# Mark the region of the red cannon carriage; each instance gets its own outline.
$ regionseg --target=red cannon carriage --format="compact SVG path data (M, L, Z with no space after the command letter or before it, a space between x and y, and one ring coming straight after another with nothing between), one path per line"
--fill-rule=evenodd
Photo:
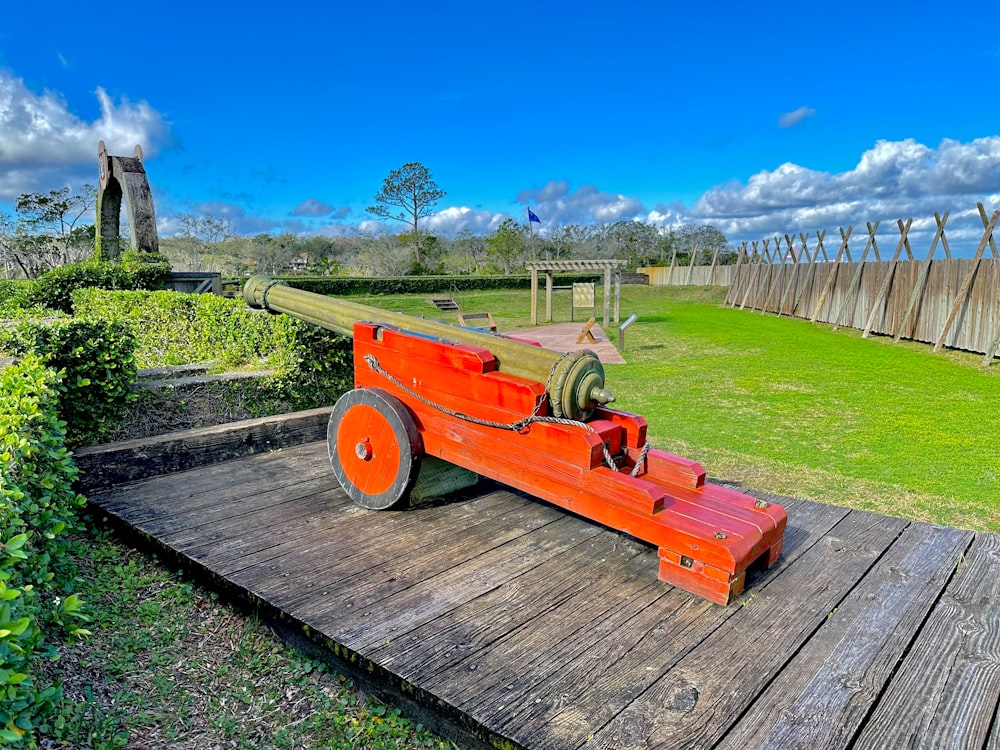
M659 579L723 605L743 591L747 568L759 561L769 568L779 558L787 515L782 507L705 481L705 470L696 462L649 447L644 418L608 407L615 398L605 386L603 368L593 351L553 352L527 342L386 311L297 290L263 277L253 277L243 288L249 305L291 315L354 338L355 388L339 399L332 412L328 433L331 462L339 483L354 501L365 508L386 509L406 500L427 455L483 475L659 547Z

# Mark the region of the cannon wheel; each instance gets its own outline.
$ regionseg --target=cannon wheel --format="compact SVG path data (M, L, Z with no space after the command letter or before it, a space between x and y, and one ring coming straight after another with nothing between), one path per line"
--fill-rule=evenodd
M398 505L406 499L418 476L423 454L422 440L412 415L401 401L381 388L359 388L348 392L338 400L332 412L328 427L328 445L333 470L340 484L354 502L367 509L382 510Z

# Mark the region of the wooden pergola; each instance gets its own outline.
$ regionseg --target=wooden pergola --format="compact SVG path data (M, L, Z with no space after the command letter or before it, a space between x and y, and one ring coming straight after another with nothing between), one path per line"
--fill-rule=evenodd
M573 260L551 261L531 261L524 264L531 273L531 325L537 325L538 321L537 299L538 277L539 272L545 273L546 285L546 322L552 322L552 303L553 277L555 272L575 272L604 271L604 293L603 326L607 327L610 322L611 281L614 277L614 323L619 321L620 288L621 284L621 270L626 264L625 260L613 259L609 260Z

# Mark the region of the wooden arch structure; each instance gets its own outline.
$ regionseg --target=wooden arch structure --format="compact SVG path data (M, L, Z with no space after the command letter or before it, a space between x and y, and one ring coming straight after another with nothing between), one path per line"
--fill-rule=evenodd
M142 163L142 146L136 145L132 157L110 156L102 139L98 147L98 161L100 176L96 205L95 256L105 260L119 260L122 253L120 238L120 217L122 199L124 196L131 235L131 244L137 251L155 253L159 251L154 208L150 187Z
M611 287L612 277L614 278L614 322L618 323L621 277L621 269L626 265L626 261L617 259L608 260L583 260L537 261L526 262L525 267L531 272L531 325L538 325L537 297L538 277L539 272L545 273L546 281L546 321L552 322L552 304L553 276L555 272L575 272L602 271L604 275L604 295L603 324L606 328L610 321Z

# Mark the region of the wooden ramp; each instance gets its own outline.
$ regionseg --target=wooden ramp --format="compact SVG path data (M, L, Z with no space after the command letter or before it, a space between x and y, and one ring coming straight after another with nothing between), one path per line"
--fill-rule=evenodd
M473 493L400 511L368 512L350 503L330 472L325 442L306 442L322 429L322 413L301 429L279 428L277 439L263 421L81 451L78 456L90 502L181 558L212 581L268 608L274 607L355 673L367 673L387 699L428 710L457 731L460 744L533 748L997 748L1000 740L996 718L1000 681L1000 546L995 537L781 497L790 517L782 558L773 570L751 574L744 597L729 607L715 606L656 580L656 550L506 488L485 484ZM268 452L282 441L301 443ZM148 477L160 465L171 473ZM223 462L195 467L201 458Z

